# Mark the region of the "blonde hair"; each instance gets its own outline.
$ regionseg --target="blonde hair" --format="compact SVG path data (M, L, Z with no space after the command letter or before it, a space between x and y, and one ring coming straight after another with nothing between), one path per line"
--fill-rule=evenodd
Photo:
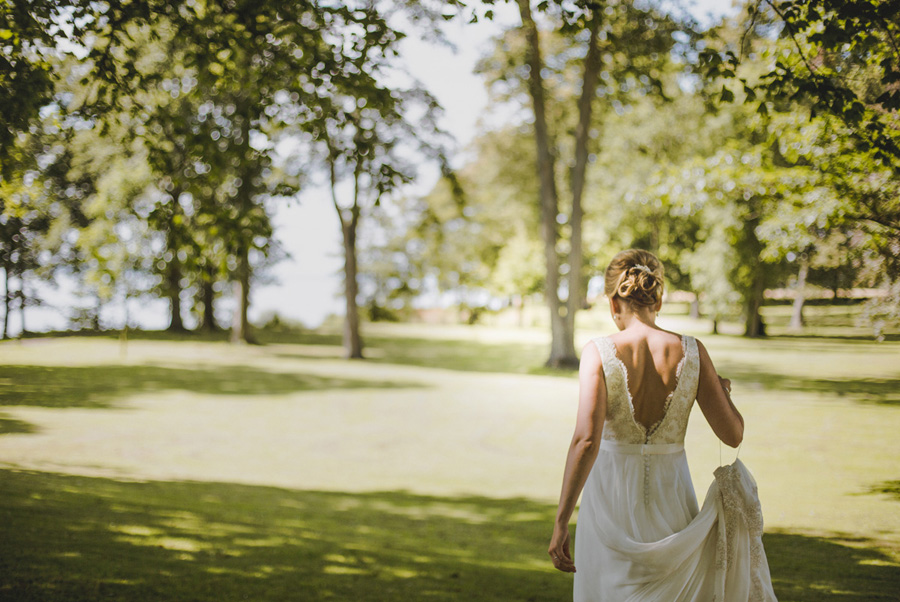
M664 285L662 264L654 254L648 251L640 249L629 249L620 252L614 256L605 272L605 294L611 298L617 297L636 307L655 307L662 299Z

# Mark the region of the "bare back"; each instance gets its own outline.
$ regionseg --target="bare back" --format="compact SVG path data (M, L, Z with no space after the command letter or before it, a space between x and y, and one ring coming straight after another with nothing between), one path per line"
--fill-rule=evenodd
M692 337L659 331L662 336L653 335L632 337L600 337L593 340L599 351L606 391L606 414L602 429L602 438L625 443L683 443L688 417L697 393L699 366L696 340ZM662 366L657 370L657 362Z
M615 345L617 358L625 367L627 374L627 388L631 398L635 420L647 429L661 420L665 414L667 402L677 386L679 364L683 363L685 356L684 337L675 333L658 329L647 329L639 331L623 331L608 337Z

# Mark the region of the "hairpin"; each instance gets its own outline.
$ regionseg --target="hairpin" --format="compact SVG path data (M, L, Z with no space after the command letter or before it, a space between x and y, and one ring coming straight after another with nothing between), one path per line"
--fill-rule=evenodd
M632 267L640 270L652 275L652 270L648 266L641 264L636 264Z

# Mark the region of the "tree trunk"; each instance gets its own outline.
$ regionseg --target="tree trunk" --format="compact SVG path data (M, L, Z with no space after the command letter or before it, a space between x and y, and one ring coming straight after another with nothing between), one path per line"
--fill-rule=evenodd
M249 262L249 251L246 241L242 241L237 259L238 263L236 277L233 287L237 306L233 318L231 338L232 343L246 343L255 344L256 340L250 331L248 316L251 268Z
M214 312L214 299L215 295L214 286L214 276L210 267L204 267L201 282L201 302L203 307L202 314L201 329L207 332L214 332L218 329L215 321Z
M718 320L717 318L713 318L712 323L712 327L711 334L718 334L719 330L718 325Z
M590 20L588 50L585 58L582 91L578 104L579 118L575 133L574 165L571 173L572 203L570 224L571 228L571 240L569 257L568 290L566 325L567 348L571 348L571 353L573 360L575 355L574 346L575 318L577 313L585 304L582 231L583 215L582 199L585 185L589 151L588 147L592 113L593 98L595 98L599 72L601 67L600 52L597 40L600 23L600 18L595 13Z
M25 281L24 276L20 276L20 289L17 295L19 299L20 328L19 338L25 337L27 333L26 320L26 310L27 300L25 290Z
M93 331L98 332L100 331L102 326L100 317L103 305L103 302L99 295L98 295L96 299L96 303L94 313L90 316L91 322L91 327Z
M325 139L329 150L328 163L332 201L338 216L341 227L344 250L344 276L345 314L343 336L345 355L348 359L363 359L363 345L359 327L359 311L357 301L358 292L356 243L357 229L361 213L360 204L360 177L362 167L358 160L354 166L352 196L352 203L348 209L344 209L339 202L337 193L338 181L336 162L339 154L331 144L331 140Z
M760 314L765 288L765 267L760 257L763 246L757 235L756 230L760 220L759 197L752 197L749 201L747 214L743 221L743 241L741 255L742 259L751 271L750 278L746 289L742 291L745 314L745 337L762 337L766 336L764 323Z
M690 303L689 317L695 319L699 319L701 316L699 300L699 296L695 293L693 298Z
M9 319L10 303L9 280L9 272L8 268L4 268L4 311L3 324L2 339L5 340L9 338Z
M764 323L760 311L763 301L764 288L765 289L761 263L757 262L754 270L752 287L746 304L745 337L761 337L766 336Z
M166 234L168 251L172 253L172 258L166 267L166 291L170 301L170 324L167 330L171 332L184 332L184 328L181 310L181 268L178 255L179 238L174 230L177 228L176 219L180 212L179 200L181 195L181 190L175 189L172 193L172 211L169 217Z
M545 365L552 367L577 365L577 358L575 354L573 333L569 331L564 313L565 309L559 299L559 260L556 249L558 238L557 218L558 212L558 197L554 175L554 159L547 125L543 83L541 72L543 66L537 27L532 17L530 0L517 0L527 42L526 51L526 61L530 69L528 85L533 104L535 137L537 150L537 166L540 182L541 226L546 267L545 298L550 311L551 341L550 356Z
M184 332L185 328L183 324L181 309L181 271L176 259L168 267L168 272L167 276L168 284L168 294L170 302L170 324L167 331L174 332Z
M790 330L801 330L804 325L803 310L805 299L805 290L809 267L809 261L807 253L803 253L800 257L795 298L793 303L791 320L789 326Z
M342 227L345 261L344 265L345 281L345 306L346 312L344 324L343 341L346 357L350 359L359 359L363 358L362 349L362 343L359 326L359 313L357 301L358 292L356 242L356 234L359 212L357 208L349 220L343 220Z
M251 269L249 257L252 234L241 228L238 234L237 271L234 283L234 291L236 303L235 313L232 326L231 341L235 343L243 342L256 345L256 340L250 331L248 316L250 297ZM242 144L244 148L243 157L245 164L241 174L241 185L237 195L237 201L239 205L239 214L242 218L250 214L252 207L251 191L253 176L252 167L246 163L250 160L251 153L250 146L250 124L251 118L248 99L241 99L239 103L241 105L240 113L243 117L241 125Z

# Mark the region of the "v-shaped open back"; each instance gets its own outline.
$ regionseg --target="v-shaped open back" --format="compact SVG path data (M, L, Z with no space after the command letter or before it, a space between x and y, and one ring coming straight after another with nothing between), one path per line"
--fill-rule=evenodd
M680 338L682 352L682 356L677 364L674 377L675 385L671 391L664 398L662 404L662 413L658 419L649 426L638 420L634 403L634 399L629 382L627 365L621 360L614 342L610 338L613 348L613 357L615 361L621 368L623 375L626 395L630 411L635 424L644 431L645 437L649 437L658 427L664 419L670 405L673 397L679 386L680 377L686 356L685 337L683 334Z
M632 443L667 442L683 442L685 428L692 403L696 397L699 371L699 360L695 338L681 335L682 356L676 367L674 387L663 400L662 414L659 419L649 426L639 422L635 413L634 400L629 386L627 365L619 358L615 344L608 336L593 340L600 351L607 388L607 415L602 438Z

